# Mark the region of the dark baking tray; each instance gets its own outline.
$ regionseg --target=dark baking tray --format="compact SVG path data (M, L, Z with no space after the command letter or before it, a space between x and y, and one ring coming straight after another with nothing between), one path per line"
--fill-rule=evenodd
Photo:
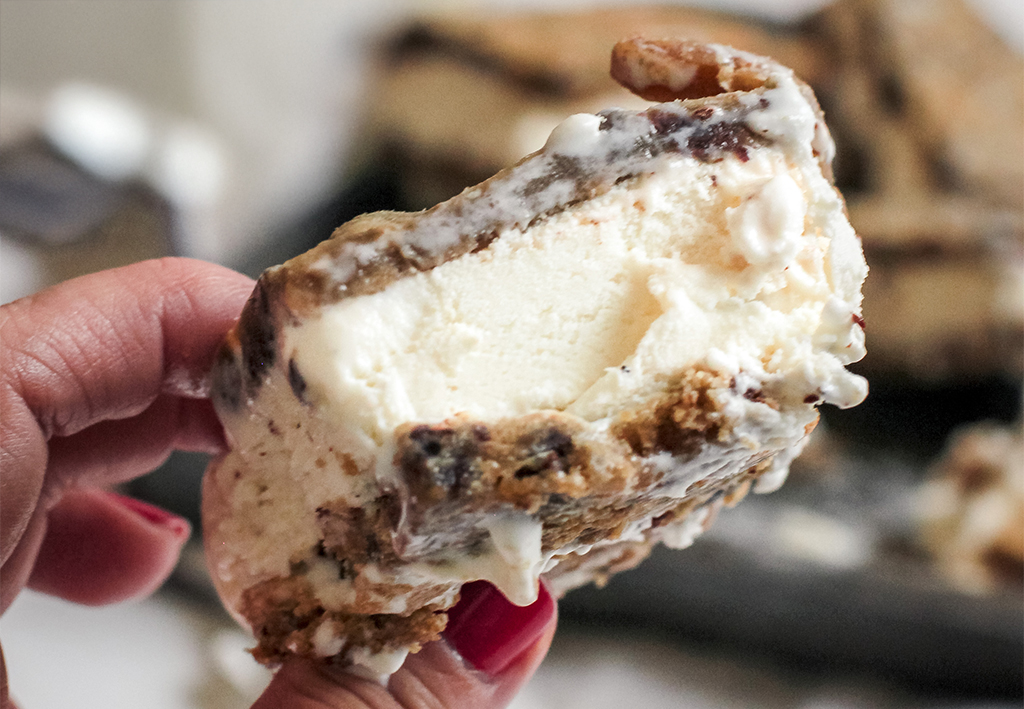
M963 594L930 577L927 569L874 567L840 572L807 564L782 565L764 562L754 548L744 548L710 533L689 549L678 552L659 547L640 567L613 578L603 590L588 586L568 594L559 605L562 622L590 627L642 629L684 641L707 643L744 656L757 655L825 675L862 674L935 696L1020 700L1024 681L1024 613L1020 594L1011 591L982 597ZM717 524L729 525L728 513Z

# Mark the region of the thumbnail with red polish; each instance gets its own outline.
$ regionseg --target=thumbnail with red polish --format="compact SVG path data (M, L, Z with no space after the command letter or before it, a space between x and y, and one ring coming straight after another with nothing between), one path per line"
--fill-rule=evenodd
M486 582L478 581L463 586L459 603L448 612L449 620L444 636L448 642L469 664L491 676L497 676L541 636L555 612L555 602L543 583L540 584L538 599L532 604L524 607L517 606L508 601L498 589Z
M153 524L170 529L178 536L187 536L190 530L190 525L185 519L168 511L137 499L112 492L107 492L108 497L120 505Z

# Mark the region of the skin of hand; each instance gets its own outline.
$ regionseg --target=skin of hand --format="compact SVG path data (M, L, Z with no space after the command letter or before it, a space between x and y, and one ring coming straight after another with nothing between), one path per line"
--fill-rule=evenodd
M0 613L25 586L75 602L96 606L150 594L170 575L190 531L187 521L151 505L110 492L109 487L152 471L175 449L216 453L224 449L223 432L206 394L206 375L220 341L236 320L254 284L249 278L221 267L189 259L160 259L77 278L0 308ZM554 635L557 613L554 600L542 585L538 602L522 609L509 603L492 586L478 581L465 587L441 641L427 645L391 677L387 685L296 659L279 669L256 707L373 709L435 707L454 709L505 706L539 666ZM6 669L1 663L0 706L11 706Z

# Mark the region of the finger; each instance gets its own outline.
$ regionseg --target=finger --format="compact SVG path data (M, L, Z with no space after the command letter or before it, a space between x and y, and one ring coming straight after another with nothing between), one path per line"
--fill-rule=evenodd
M163 259L81 277L0 308L0 426L0 458L3 512L0 516L0 555L5 560L13 551L39 501L47 460L47 441L54 435L69 436L104 420L129 418L149 408L162 392L191 396L201 393L199 384L224 334L237 317L252 286L252 280L219 266L183 259Z
M209 400L184 399L165 395L160 397L144 412L129 419L98 423L70 437L56 437L50 441L47 476L50 489L58 494L62 488L72 485L96 485L120 483L156 468L175 450L215 453L223 448L223 438L219 422Z
M28 583L33 589L85 605L98 605L146 595L157 589L173 569L190 530L188 521L142 502L99 490L76 490L66 494L48 514L46 531Z
M3 654L2 648L0 648L0 707L7 709L17 709L11 701L10 698L7 672L5 658Z
M101 421L130 417L147 408L162 390L177 389L176 393L200 396L202 379L225 332L235 321L253 286L252 280L222 267L186 259L158 259L78 278L5 306L0 328L3 335L4 367L11 375L14 388L26 401L46 435L70 435Z
M0 585L0 614L4 613L27 582L46 531L46 515L40 507L35 515L29 515L27 525L17 544L10 552L0 568L0 577L3 581Z
M0 564L6 564L14 550L18 541L24 534L38 504L44 481L45 462L47 457L46 443L28 408L9 386L3 385L0 391L0 506ZM4 574L0 579L2 590L6 591L10 577Z
M537 602L525 609L510 604L492 585L480 583L467 586L461 601L452 612L453 619L445 640L428 644L418 653L409 656L402 668L391 677L387 687L351 673L337 671L303 660L288 661L278 672L254 709L288 706L298 709L416 709L430 707L445 707L449 709L483 709L506 706L534 673L550 646L557 621L557 612L554 600L543 585Z
M463 587L458 605L449 612L449 623L444 633L446 642L429 645L420 653L410 656L400 672L394 676L389 688L404 706L430 706L435 697L445 707L504 707L527 682L546 654L557 625L557 606L546 586L541 582L537 602L522 608L511 603L491 583L475 582Z

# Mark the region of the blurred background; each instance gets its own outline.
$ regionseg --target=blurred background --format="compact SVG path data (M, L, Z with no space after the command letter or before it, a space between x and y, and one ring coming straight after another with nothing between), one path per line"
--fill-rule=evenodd
M731 708L1020 707L1024 694L1024 447L1021 422L1024 313L1024 5L1017 0L725 0L671 4L425 0L218 0L0 0L0 301L6 302L76 275L156 256L185 255L215 261L251 274L307 249L355 214L378 209L421 209L453 195L542 145L550 129L568 114L637 102L606 77L610 46L634 34L695 37L775 56L815 87L837 142L836 174L872 269L864 293L869 355L857 367L872 383L864 405L848 411L823 409L823 423L783 489L728 510L691 550L659 553L599 591L586 587L563 599L561 627L551 654L514 709L652 707ZM135 707L217 709L247 707L268 677L244 652L248 639L230 622L211 591L197 539L168 585L149 601L86 610L26 592L3 618L2 635L14 693L25 707ZM197 521L203 456L181 454L127 490Z

